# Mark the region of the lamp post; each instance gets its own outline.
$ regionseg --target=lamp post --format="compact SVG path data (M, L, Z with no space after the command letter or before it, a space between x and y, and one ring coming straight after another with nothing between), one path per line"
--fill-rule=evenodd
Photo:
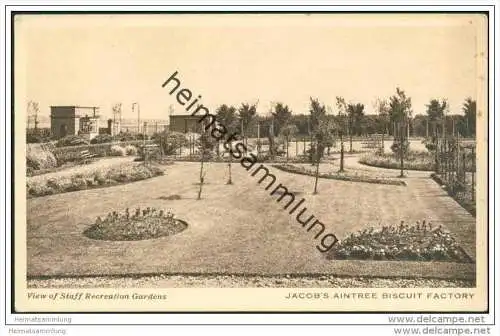
M132 111L134 114L135 108L136 104L137 106L137 133L140 134L140 113L139 104L136 102L135 101L132 105Z

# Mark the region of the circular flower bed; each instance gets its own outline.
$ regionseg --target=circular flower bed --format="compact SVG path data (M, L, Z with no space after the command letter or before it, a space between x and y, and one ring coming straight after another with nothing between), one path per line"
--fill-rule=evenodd
M472 261L450 234L440 226L436 227L424 220L421 224L418 220L414 226L407 225L402 221L399 226L385 226L380 229L376 230L372 228L352 234L336 245L329 257L331 259L392 260L425 261L446 261L467 263Z
M106 218L97 217L95 223L89 228L82 233L89 238L93 239L115 241L131 241L151 239L167 236L179 233L187 228L187 223L174 217L172 213L148 207L142 210L138 207L133 214L127 209L121 214L115 211L108 213Z

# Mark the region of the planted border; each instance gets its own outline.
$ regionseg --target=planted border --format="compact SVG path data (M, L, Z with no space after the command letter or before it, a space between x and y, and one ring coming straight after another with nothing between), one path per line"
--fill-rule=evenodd
M374 154L369 154L361 157L358 161L360 163L369 166L390 169L400 169L400 162L399 158L391 154L378 155ZM424 154L420 154L415 156L404 159L404 170L430 171L434 171L435 167L433 156Z
M467 263L472 263L473 261L456 241L450 233L441 226L435 227L429 222L428 224L424 219L421 224L418 220L415 225L407 225L402 221L400 225L384 226L380 229L371 228L351 234L337 244L327 257L329 259L343 260L347 259L356 260L381 260L404 261L437 261Z
M399 180L394 180L383 178L377 178L359 175L349 175L337 173L319 173L317 177L351 182L357 182L377 184L391 185L402 186L406 186L406 182ZM315 172L308 170L303 167L298 167L293 165L287 164L283 164L279 165L271 165L278 169L286 172L315 177Z
M27 197L37 197L75 191L113 186L147 179L154 177L164 175L163 169L153 165L147 166L131 162L133 163L123 164L117 167L110 167L106 169L101 168L91 172L83 173L78 173L68 176L64 176L39 180L28 179L26 185Z
M453 198L456 202L473 216L476 217L476 203L470 199L472 198L465 196L470 195L471 191L470 189L465 190L461 192L454 192L450 187L446 186L446 184L438 174L432 173L430 176L435 182L441 186L444 186L449 196Z

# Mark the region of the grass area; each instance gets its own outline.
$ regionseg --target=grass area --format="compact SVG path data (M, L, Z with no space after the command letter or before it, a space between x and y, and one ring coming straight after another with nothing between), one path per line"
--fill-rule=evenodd
M422 277L458 279L474 277L474 265L446 262L434 263L399 261L328 260L316 247L319 242L286 211L280 203L237 163L232 170L233 185L227 185L227 165L222 163L207 163L205 180L209 183L203 187L202 200L196 200L198 187L192 184L199 180L199 164L185 162L166 167L167 174L156 178L97 190L88 190L27 200L27 276L62 276L147 274L170 273L193 274L247 274L273 275L280 274L326 274L343 276ZM428 218L437 225L442 224L445 229L458 222L456 230L464 232L464 237L474 237L463 227L464 220L459 218L456 204L448 205L447 198L442 197L442 190L432 181L425 186L426 198L412 189L392 185L353 183L335 180L323 179L318 184L319 194L312 195L314 180L310 177L272 170L279 182L288 187L291 192L301 192L309 212L325 224L326 230L341 238L368 227L375 222L386 223L413 222L417 219ZM83 233L94 223L96 217L117 208L166 208L190 224L189 229L168 237L139 241L102 241L87 238ZM175 201L160 199L173 193L181 198Z
M410 152L404 159L404 170L434 171L435 166L434 159L433 155L427 152ZM358 162L369 166L384 168L395 169L400 169L400 159L398 156L391 153L377 154L379 153L369 153L371 154L363 155Z
M375 177L367 175L362 175L357 173L347 172L342 173L336 172L338 173L320 173L317 175L321 178L353 182L373 183L378 184L384 184L401 186L405 186L407 184L405 182L400 180L392 179L381 177ZM302 166L297 166L289 164L281 164L279 165L272 165L277 169L288 172L297 174L311 176L315 176L315 167L309 169Z
M27 197L37 197L81 190L99 188L137 181L163 175L163 169L153 165L147 166L132 162L128 162L117 166L98 168L83 172L74 173L70 175L62 174L59 176L52 174L48 177L38 176L39 178L28 179L26 185Z

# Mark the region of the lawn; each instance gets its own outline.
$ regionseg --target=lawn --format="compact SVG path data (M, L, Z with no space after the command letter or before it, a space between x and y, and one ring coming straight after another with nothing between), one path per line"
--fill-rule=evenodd
M199 163L178 162L166 168L165 176L113 187L54 195L27 200L28 276L39 276L179 273L206 274L319 274L391 276L416 276L453 278L474 277L474 266L453 263L397 262L330 261L317 250L312 232L306 232L257 182L258 178L252 177L238 163L233 166L233 185L227 185L227 163L207 163L206 185L201 200L196 200ZM425 181L425 198L420 188L404 188L397 186L356 183L322 179L319 183L319 195L312 195L314 178L272 170L278 181L305 198L307 209L326 225L328 231L334 233L341 239L352 232L371 226L399 223L402 219L408 222L425 219L449 228L453 233L462 232L458 238L474 255L474 221L461 212L462 208L445 195L438 185L429 179ZM188 228L176 235L151 240L119 242L96 241L86 237L81 233L95 222L97 216L105 216L109 211L150 207L173 212L178 218L187 222ZM165 200L174 195L179 195L181 199Z

